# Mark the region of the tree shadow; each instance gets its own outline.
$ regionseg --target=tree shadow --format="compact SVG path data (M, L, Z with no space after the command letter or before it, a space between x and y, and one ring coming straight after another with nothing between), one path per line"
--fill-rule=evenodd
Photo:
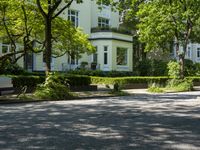
M157 95L141 95L121 97L98 99L70 101L52 102L6 105L0 105L0 149L7 150L37 149L58 150L72 150L77 149L81 150L96 149L111 149L115 150L120 149L157 149L200 149L200 114L199 116L200 108L199 102L191 95L163 94Z

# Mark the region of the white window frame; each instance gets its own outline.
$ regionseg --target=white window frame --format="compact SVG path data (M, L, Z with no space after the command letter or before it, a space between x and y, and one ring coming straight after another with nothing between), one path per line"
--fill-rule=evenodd
M110 19L102 17L98 17L98 27L109 27L110 25ZM107 21L108 21L108 22L107 23Z
M2 54L6 54L10 52L11 52L11 48L10 44L2 44L1 47L2 45L1 49L2 47ZM3 52L3 47L7 47L7 48L6 52Z
M68 12L68 20L70 20L76 28L77 27L79 26L79 11L71 9L69 9ZM73 22L72 17L74 17L75 18ZM73 12L75 13L72 13Z

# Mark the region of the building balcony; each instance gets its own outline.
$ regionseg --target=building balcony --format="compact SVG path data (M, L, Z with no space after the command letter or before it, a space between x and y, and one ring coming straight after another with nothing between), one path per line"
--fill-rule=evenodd
M129 32L122 32L122 30L118 30L115 28L92 28L91 31L92 31L90 36L89 40L115 40L128 42L132 42L133 41L133 37L131 33L130 35L130 31L128 35L127 33Z
M118 28L104 27L93 27L95 28L91 28L91 33L102 32L111 32L123 34L132 35L132 32L129 30L122 28Z

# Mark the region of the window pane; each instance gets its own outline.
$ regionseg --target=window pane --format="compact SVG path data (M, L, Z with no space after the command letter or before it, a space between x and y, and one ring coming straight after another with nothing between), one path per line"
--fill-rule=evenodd
M79 25L78 20L79 22L78 17L78 11L72 10L68 10L68 20L70 20L76 28L77 26L78 28L78 23Z
M107 55L108 57L107 52L105 52L104 55L104 63L105 65L108 64L107 59Z
M97 64L97 58L98 56L96 52L94 55L93 53L93 62L96 62Z
M109 19L100 17L98 19L98 26L101 27L109 27Z
M127 49L125 48L117 48L117 57L116 62L117 60L117 65L127 65Z

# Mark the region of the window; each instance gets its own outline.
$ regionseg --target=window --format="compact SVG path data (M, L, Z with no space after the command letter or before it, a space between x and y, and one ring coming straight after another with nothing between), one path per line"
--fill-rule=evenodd
M108 63L108 46L104 46L104 65L107 65Z
M93 56L93 62L97 63L98 59L98 57L97 53L94 53Z
M197 58L200 58L200 48L197 48Z
M4 54L10 52L10 45L6 44L2 44L2 53Z
M68 10L68 20L70 20L76 28L77 26L78 28L79 23L78 16L78 11L74 10Z
M117 65L125 65L123 66L127 65L127 61L128 63L127 58L127 48L123 48L119 47L117 49L117 57L116 62L117 60Z
M93 62L97 63L98 61L97 46L96 45L95 50L96 48L96 54L95 52L92 56L92 62Z
M109 19L100 17L98 19L98 27L109 27Z
M78 65L78 59L74 54L70 55L72 56L68 55L68 63L72 65Z
M187 52L187 57L190 58L191 56L191 49L192 48L188 47Z

